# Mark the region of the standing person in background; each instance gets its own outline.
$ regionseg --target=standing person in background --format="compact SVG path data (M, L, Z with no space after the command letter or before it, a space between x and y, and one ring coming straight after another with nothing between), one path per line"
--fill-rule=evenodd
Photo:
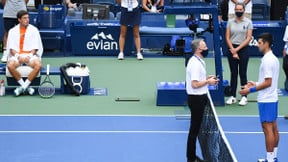
M229 4L227 5L229 5L228 18L229 20L233 18L235 18L235 13L234 11L236 4L241 3L245 4L244 5L245 12L244 16L251 20L252 18L252 0L229 0Z
M208 48L207 48L206 44L203 39L196 39L192 41L191 46L194 55L189 59L186 70L186 91L188 95L188 104L191 114L190 127L187 142L187 152L186 154L187 158L187 162L203 162L205 161L196 156L196 142L201 125L204 111L206 105L209 101L207 94L208 92L208 85L213 85L218 84L218 80L215 76L211 76L213 75L207 77L206 71L206 67L205 63L203 59L207 53Z
M283 39L283 40L285 43L285 45L283 51L283 66L282 66L286 77L285 82L287 82L287 88L285 84L285 89L288 90L288 24L286 27L285 33Z
M253 28L251 20L245 17L244 18L245 5L242 3L240 3L235 5L235 13L236 17L229 20L227 24L226 35L226 41L228 49L227 56L229 64L230 70L230 75L231 95L225 103L229 105L233 104L237 102L236 96L238 77L238 68L239 66L239 71L241 86L247 85L247 69L249 58L249 54L248 45L252 38L252 32ZM248 101L246 96L242 96L241 101L240 99L239 105L243 106L247 104Z
M127 30L128 26L134 27L133 28L133 32L135 44L137 52L137 59L139 60L143 60L143 57L141 53L141 45L139 29L140 25L141 17L141 9L140 11L138 0L117 0L117 3L121 3L121 8L120 27L119 47L119 49L120 51L118 55L118 60L123 60L124 58L124 48Z
M159 12L163 12L164 6L164 0L142 0L142 8L145 10L143 11L157 13Z
M285 43L285 45L283 51L283 62L282 67L284 71L286 77L284 85L286 87L284 87L287 92L288 90L288 25L287 25L285 30L285 34L284 35L283 40ZM288 118L288 115L284 115L286 116L284 117L287 121Z
M285 11L287 10L288 2L287 0L269 0L270 2L270 20L285 20Z
M26 6L29 0L2 0L2 5L4 6L3 15L4 30L3 43L3 54L1 60L1 62L7 62L8 56L8 52L6 51L8 32L9 30L18 24L18 20L16 16L18 11L23 10L27 10L27 8Z
M277 157L279 138L279 133L277 125L278 107L278 95L277 88L278 90L279 66L279 62L277 57L273 53L271 49L273 42L273 38L272 34L268 33L263 33L258 36L258 46L259 50L263 55L259 69L258 82L249 81L249 82L239 93L242 95L247 95L254 92L258 91L257 102L260 116L260 120L264 134L265 138L266 150L267 152L266 159L260 159L257 161L274 162L278 161Z

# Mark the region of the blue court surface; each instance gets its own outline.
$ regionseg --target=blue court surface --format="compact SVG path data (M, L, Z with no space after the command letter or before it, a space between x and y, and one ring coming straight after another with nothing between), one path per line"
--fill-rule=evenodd
M173 116L110 116L91 116L87 115L75 116L64 116L60 115L42 116L24 116L4 115L0 117L0 162L115 162L186 162L186 143L189 125L189 120L180 120ZM266 154L264 144L264 136L261 131L260 123L258 117L221 116L220 121L232 148L239 162L256 162L258 158L263 158ZM280 132L279 157L280 162L288 159L287 149L288 137L288 121L279 117L278 122Z

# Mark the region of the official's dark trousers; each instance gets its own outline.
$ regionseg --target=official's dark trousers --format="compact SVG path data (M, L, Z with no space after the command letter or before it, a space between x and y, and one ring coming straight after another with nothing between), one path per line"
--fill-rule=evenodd
M249 56L248 51L249 53L248 47L245 47L238 51L238 55L240 59L238 60L234 58L233 57L229 49L227 54L230 70L230 79L231 95L235 97L236 97L237 86L238 80L238 71L239 71L241 86L246 85L247 83L247 70L249 58ZM235 48L239 45L233 45L234 49Z
M288 55L286 55L283 59L283 69L285 73L286 77L287 80L288 78Z
M196 142L198 134L201 124L205 107L208 101L208 98L206 94L204 95L189 95L188 98L188 104L191 114L190 126L187 143L187 150L186 155L188 160L192 161L196 159Z

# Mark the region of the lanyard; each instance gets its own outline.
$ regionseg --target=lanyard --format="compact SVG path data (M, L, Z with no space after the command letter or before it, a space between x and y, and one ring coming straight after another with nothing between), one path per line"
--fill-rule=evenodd
M198 62L199 60L202 65L203 65L203 66L205 70L206 66L204 62L196 55L194 53L194 57L197 58Z

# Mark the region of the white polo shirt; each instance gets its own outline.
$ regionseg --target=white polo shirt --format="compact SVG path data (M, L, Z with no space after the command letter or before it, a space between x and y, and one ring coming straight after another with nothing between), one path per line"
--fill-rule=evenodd
M127 4L132 3L132 8L136 8L138 5L138 0L121 0L121 7L128 8L129 5Z
M204 60L195 55L193 56L192 56L188 62L186 69L186 91L188 95L200 95L207 94L208 90L208 85L198 88L193 88L192 85L192 81L196 80L197 81L205 81L206 79L206 66Z
M260 84L264 82L265 78L272 78L272 85L269 87L259 91L258 94L257 101L260 102L268 103L271 102L277 102L278 100L278 95L277 90L278 86L279 68L279 61L277 57L271 52L273 51L269 51L269 52L265 54L261 60L261 64L259 70L259 78L257 84Z

